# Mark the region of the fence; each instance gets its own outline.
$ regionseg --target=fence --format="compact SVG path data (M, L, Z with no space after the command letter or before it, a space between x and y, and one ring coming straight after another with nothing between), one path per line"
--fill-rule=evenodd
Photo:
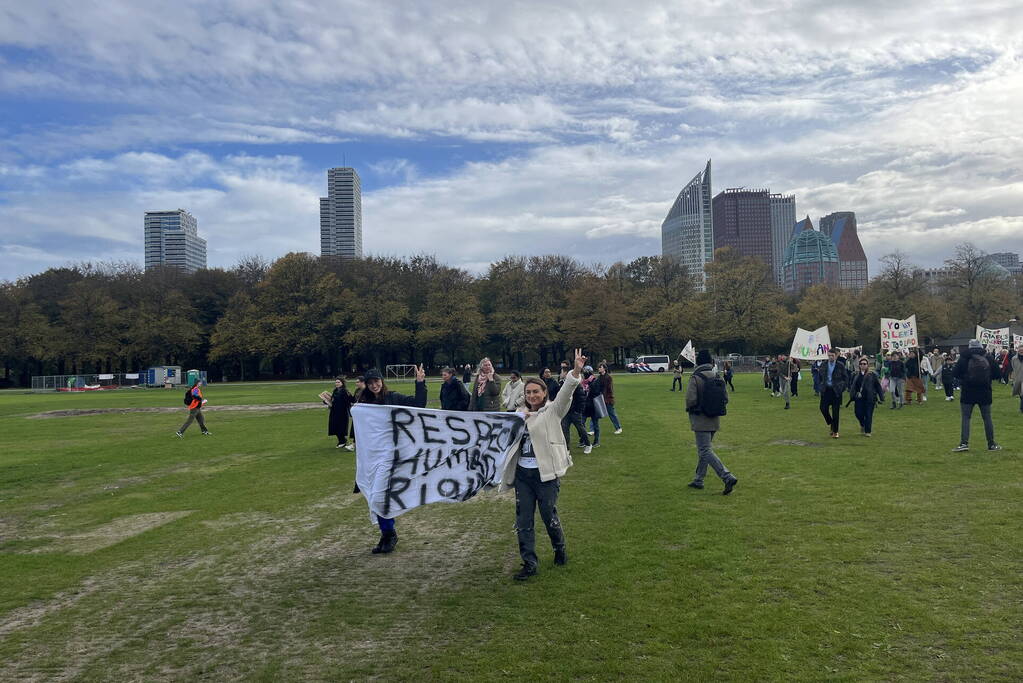
M38 391L83 392L87 391L110 390L138 386L144 382L145 373L104 374L82 374L47 376L33 376L31 382L32 391Z

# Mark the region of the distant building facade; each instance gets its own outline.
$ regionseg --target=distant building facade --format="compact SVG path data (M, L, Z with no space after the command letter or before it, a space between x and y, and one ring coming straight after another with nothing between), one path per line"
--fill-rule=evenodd
M730 247L743 256L760 258L774 271L774 260L772 242L772 223L770 190L727 189L713 198L713 218L714 248Z
M858 236L855 212L835 212L821 218L819 223L820 231L831 238L839 256L839 287L855 291L862 291L867 287L868 278L867 260Z
M837 251L830 237L824 233L814 230L812 222L807 217L795 225L796 232L787 247L783 268L784 281L783 286L786 293L797 294L809 287L819 284L839 285L839 259Z
M344 258L359 258L363 257L362 229L361 181L356 169L349 167L330 168L327 173L328 197L320 197L320 222L321 256Z
M713 229L713 217L711 183L711 160L707 161L706 167L682 188L662 224L662 257L675 259L682 263L693 277L699 291L705 291L706 275L703 267L712 260L715 247Z
M993 253L988 256L989 260L1005 268L1011 274L1023 273L1023 265L1020 261L1019 253L1005 252Z
M159 266L170 266L179 268L189 274L207 267L207 241L197 235L197 219L184 209L169 211L149 211L144 213L144 234L145 268L148 269Z
M794 229L796 222L795 195L770 194L772 254L775 278L779 286L784 284L783 269L786 249L794 234Z

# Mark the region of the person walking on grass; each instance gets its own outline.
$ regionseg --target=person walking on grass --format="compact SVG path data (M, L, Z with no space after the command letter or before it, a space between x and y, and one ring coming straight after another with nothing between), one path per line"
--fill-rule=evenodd
M1017 347L1016 351L1011 360L1011 369L1013 378L1012 391L1012 396L1018 396L1020 399L1020 412L1023 413L1023 347Z
M780 378L781 366L780 355L776 358L772 358L769 363L768 367L768 371L771 383L771 387L772 397L777 397L781 396Z
M584 418L590 419L591 430L587 434L593 436L592 448L600 448L600 420L603 415L599 405L603 403L603 376L593 372L593 367L585 366L583 371L586 384L586 401L584 409Z
M464 365L462 373L462 382L467 388L470 383L472 378L472 366L468 363Z
M450 367L444 367L441 372L442 382L440 393L441 410L462 411L468 410L470 401L470 395L464 383L460 382L457 376L457 369Z
M790 360L793 364L793 369L791 375L791 380L790 384L791 396L794 398L798 396L798 385L800 377L801 365L798 359L790 358Z
M501 379L496 375L494 367L490 359L485 357L480 361L476 378L472 389L471 396L470 411L482 411L497 412L501 410L500 402L501 396Z
M854 409L856 417L861 426L861 433L866 437L872 437L872 423L875 406L882 401L884 392L878 377L870 368L870 361L865 357L860 357L856 362L858 367L851 384L849 402L854 402Z
M678 387L678 391L683 391L682 374L682 368L679 361L676 359L673 363L673 381L671 390L672 392L676 391L676 384Z
M371 369L365 373L366 388L359 397L359 403L381 405L396 405L421 408L425 408L427 404L427 391L423 366L419 365L416 370L415 383L415 396L408 396L390 390L383 381L383 377L377 369ZM395 529L395 520L378 516L377 520L381 535L377 545L372 550L373 554L385 554L393 551L398 541L398 537Z
M781 354L778 359L779 377L779 388L780 394L785 400L784 410L790 409L790 402L792 382L792 378L798 371L795 362L784 354Z
M733 366L731 360L725 360L723 366L723 376L726 383L730 388L732 392L736 391L732 382L733 376Z
M843 395L849 383L849 377L844 363L839 361L837 351L831 350L828 354L828 359L821 367L820 371L822 388L820 402L820 410L830 429L831 438L839 438L840 413Z
M720 417L725 415L728 396L724 381L719 377L710 352L702 348L697 354L696 363L686 395L685 402L691 428L694 433L698 459L694 478L687 486L696 489L704 489L704 479L709 465L725 485L723 495L729 495L739 481L727 468L713 451L712 444L713 437L720 428Z
M888 367L889 369L890 388L892 399L891 409L901 408L904 403L904 393L906 386L906 369L900 351L892 351L889 355Z
M350 408L353 402L353 398L346 389L345 380L341 377L336 377L334 387L329 399L322 401L329 407L328 420L328 436L336 436L337 442L336 448L345 448L349 432Z
M574 426L579 438L579 442L584 454L592 453L592 446L585 425L584 415L587 399L586 391L581 383L573 383L571 387L568 386L568 379L571 373L566 371L566 364L562 364L563 373L562 382L558 392L558 398L566 391L571 391L571 398L569 411L562 417L562 426L565 443L569 443L570 426Z
M960 443L952 452L964 452L969 450L970 424L974 406L979 407L983 422L989 450L994 451L1002 449L995 441L994 427L991 415L992 395L992 381L1000 379L999 369L984 349L979 340L970 340L967 350L962 353L957 360L954 373L961 383L961 434Z
M522 567L512 578L521 581L527 580L538 573L538 560L535 549L535 512L539 511L554 550L554 564L560 566L567 564L566 542L557 507L561 478L573 464L567 446L567 440L558 441L559 427L568 413L586 361L581 349L576 349L573 372L567 373L557 398L549 402L546 382L539 378L531 378L525 382L523 411L526 427L516 452L505 461L499 493L514 488L516 504L516 531Z
M597 367L602 381L603 396L608 416L615 428L613 433L617 435L622 433L622 427L619 419L616 413L614 392L613 387L613 378L608 365L603 363Z
M197 378L187 392L186 399L189 412L188 417L180 428L174 434L179 438L183 438L184 433L194 420L198 423L203 435L211 435L205 424L202 408L207 401L203 397L201 389L201 381Z
M502 410L512 412L520 410L524 405L523 384L521 380L521 375L516 369L509 372L510 378L504 387L501 393L501 404Z
M926 400L926 390L921 378L921 366L919 358L919 349L912 349L907 352L905 364L906 376L905 399L907 404L912 404L913 400L913 395L916 394L918 405Z

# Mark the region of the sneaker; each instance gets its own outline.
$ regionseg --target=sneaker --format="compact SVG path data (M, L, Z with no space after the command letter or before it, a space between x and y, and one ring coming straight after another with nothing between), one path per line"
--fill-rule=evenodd
M592 451L592 446L584 446L583 449L583 453L586 454L590 454Z
M354 452L355 450L355 445L353 444L349 444L344 446L346 450Z
M926 395L922 397L922 401L925 402L928 400Z
M704 487L703 483L693 481L693 482L688 483L687 486L694 489L700 490L704 489Z
M737 484L739 479L733 477L725 482L725 487L722 495L729 495Z
M962 443L961 444L952 450L952 452L965 452L969 450L969 448L968 444Z
M589 431L586 433L590 436L592 436L594 435L594 431Z
M988 446L988 450L991 451L998 451L1003 450L1001 446L995 443L996 444L991 444Z
M345 444L342 444L340 443L336 445L336 448L340 449L345 448Z
M601 444L599 443L594 443L591 445L595 448L597 448L601 446Z
M838 432L834 432L832 435L832 438L837 439L839 438L839 434Z
M619 428L612 433L617 435L622 433L623 429Z
M554 564L558 566L563 566L567 564L567 554L565 548L555 549L554 560Z
M518 581L524 581L537 574L537 568L532 565L524 564L518 573L514 574L513 578Z
M873 436L872 435L871 433L865 433L864 436L869 438Z
M181 431L176 431L175 434L178 438L183 438L183 433L179 432Z
M208 436L212 435L210 431L205 431L201 432L202 435L206 435Z

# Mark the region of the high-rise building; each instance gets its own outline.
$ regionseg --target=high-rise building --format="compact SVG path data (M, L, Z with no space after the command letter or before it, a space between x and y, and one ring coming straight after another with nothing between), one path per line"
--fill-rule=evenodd
M838 253L840 265L839 286L844 289L860 291L866 288L868 281L867 259L857 234L857 225L855 212L835 212L821 218L819 222L821 232L831 237Z
M783 268L786 249L794 234L794 228L796 220L795 195L770 194L772 253L775 277L778 284L782 285L784 281L783 274Z
M704 266L713 260L714 245L711 182L711 160L707 161L706 167L682 188L662 224L662 257L678 259L694 277L698 291L704 291L706 278Z
M796 224L796 231L787 248L783 266L784 282L783 286L786 292L796 294L813 285L824 283L839 286L839 260L837 251L830 237L821 232L814 230L812 223L808 217Z
M358 173L351 167L330 168L327 173L328 197L320 197L320 220L321 256L347 258L361 258L363 254L362 245L362 227L361 182Z
M1011 252L1002 252L1000 253L993 253L988 256L989 260L1003 267L1011 273L1009 274L1015 274L1023 272L1023 264L1021 264L1019 254Z
M713 198L713 228L715 249L730 247L743 256L760 258L773 272L774 266L772 244L772 228L770 190L727 189Z
M144 233L145 265L146 269L162 265L177 267L188 273L207 267L206 240L198 236L196 218L182 208L171 211L150 211L144 213Z

